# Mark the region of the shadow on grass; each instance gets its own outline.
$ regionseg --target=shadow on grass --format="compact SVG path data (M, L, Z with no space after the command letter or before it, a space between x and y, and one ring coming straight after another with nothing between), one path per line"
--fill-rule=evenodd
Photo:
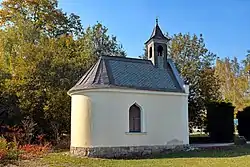
M197 150L189 151L185 152L183 151L179 152L175 152L164 154L154 155L142 156L126 158L112 158L115 159L125 159L129 160L148 159L153 159L172 158L227 158L238 157L243 156L250 155L250 145L246 145L244 146L227 146L215 147L205 148L201 148Z
M223 158L238 157L243 156L250 155L250 145L245 145L247 146L231 146L204 148L198 149L200 150L196 150L185 152L175 152L163 155L161 155L153 157L149 157L149 159L152 158L156 159L163 158Z

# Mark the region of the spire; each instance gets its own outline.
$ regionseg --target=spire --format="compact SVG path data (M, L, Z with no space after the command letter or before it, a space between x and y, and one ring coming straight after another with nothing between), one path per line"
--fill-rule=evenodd
M165 37L160 28L159 25L158 17L156 17L156 24L150 37L150 38L145 44L151 40L152 39L161 39L169 41L169 38Z

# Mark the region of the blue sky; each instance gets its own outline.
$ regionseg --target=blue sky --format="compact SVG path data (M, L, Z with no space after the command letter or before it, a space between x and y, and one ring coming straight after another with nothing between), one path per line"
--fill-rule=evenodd
M119 41L122 43L129 57L137 57L143 53L143 49L144 43L149 37L155 24L155 19L157 15L159 18L159 23L162 30L171 34L182 32L183 33L199 34L202 33L205 39L205 42L209 50L221 57L229 56L230 57L236 56L240 59L244 58L247 49L250 49L250 0L211 0L207 1L203 0L124 0L59 0L59 7L61 8L66 12L70 13L72 12L80 15L84 27L95 24L98 21L109 28L109 33L117 36Z
M184 33L198 34L202 33L208 49L220 57L229 57L231 58L235 56L242 60L246 54L246 50L250 49L250 0L173 0L90 0L59 0L59 8L62 8L64 12L70 13L74 13L80 16L84 27L95 24L98 20L109 29L109 34L115 35L126 51L129 57L137 57L143 54L144 43L149 37L155 24L155 19L158 15L161 29L165 32L169 32L171 35L179 32Z

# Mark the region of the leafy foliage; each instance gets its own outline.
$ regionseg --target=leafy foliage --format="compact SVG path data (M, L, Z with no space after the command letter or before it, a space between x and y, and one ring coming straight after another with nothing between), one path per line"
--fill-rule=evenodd
M60 137L64 133L69 133L70 125L70 98L66 93L95 62L100 55L107 54L114 56L124 56L126 55L122 48L118 43L115 36L109 36L107 28L99 23L83 30L79 16L72 14L68 15L57 7L57 0L6 0L1 3L0 16L1 19L0 28L0 116L2 124L27 125L23 130L25 134L30 134L29 130L34 129L32 133L33 137L25 135L29 142L37 134L44 134L58 142ZM33 126L31 123L22 121L26 117L32 118Z
M122 45L118 45L117 42L117 40L115 36L110 36L107 34L108 28L99 23L97 23L97 24L91 27L88 27L84 32L84 36L81 40L82 44L84 43L85 45L90 47L93 52L92 54L98 57L102 56L101 55L120 56L125 57L126 55L125 51L122 50Z
M26 159L30 159L40 157L46 154L51 150L51 145L49 144L41 145L29 145L31 144L24 145L18 145L15 141L13 142L7 142L6 138L0 137L0 161L5 160L9 160Z
M51 150L51 146L50 144L40 145L32 145L28 144L26 145L20 146L19 148L22 152L22 154L20 156L21 159L30 159L44 156L45 155Z
M245 95L246 92L248 88L248 81L247 76L245 71L246 65L245 67L241 65L238 61L236 57L231 60L229 58L221 59L217 59L216 64L215 71L217 76L220 81L220 91L225 102L226 101L231 102L235 107L236 105L235 112L243 110L243 108L249 105L249 101Z
M173 35L171 42L170 41L169 55L174 61L180 73L184 80L188 81L190 86L189 103L189 123L190 127L194 126L198 126L200 127L204 126L204 122L206 113L206 104L211 101L215 101L220 99L220 94L218 90L220 89L219 81L216 76L215 70L212 66L216 55L208 51L208 50L205 46L204 40L202 36L198 37L197 35L183 34L181 33Z
M0 138L0 161L5 159L10 160L17 160L19 156L21 153L21 152L18 148L17 144L14 142L7 142L5 138L1 137Z
M2 8L0 11L0 24L2 27L17 26L20 20L31 21L34 29L43 33L51 37L57 37L64 34L73 34L77 36L81 35L83 30L80 20L78 15L72 14L68 15L61 10L57 8L58 4L57 0L4 0L1 4Z

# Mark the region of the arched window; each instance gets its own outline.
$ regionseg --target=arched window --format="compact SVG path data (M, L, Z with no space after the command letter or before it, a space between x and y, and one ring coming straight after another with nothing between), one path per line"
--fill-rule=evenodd
M158 56L162 56L163 54L163 48L160 44L157 48L157 50Z
M141 111L140 107L136 104L133 104L129 109L129 132L141 132Z
M149 58L152 58L152 47L150 47L149 50Z

